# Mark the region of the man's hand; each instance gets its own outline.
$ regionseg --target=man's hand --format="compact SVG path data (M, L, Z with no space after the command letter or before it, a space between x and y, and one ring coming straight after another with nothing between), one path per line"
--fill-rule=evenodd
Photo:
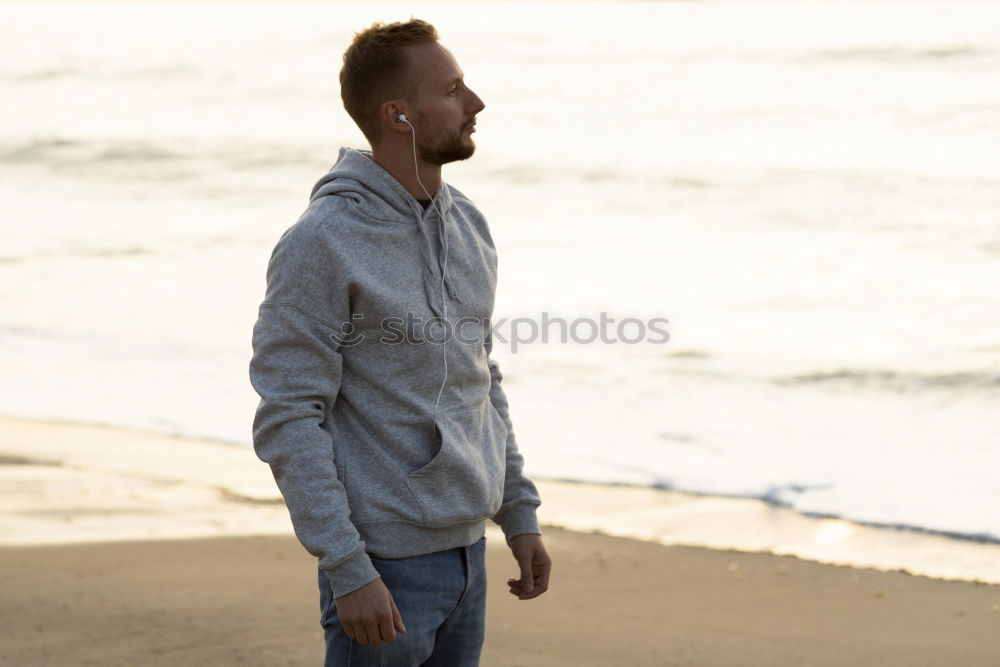
M510 588L510 593L517 596L522 600L531 599L547 591L552 563L542 543L541 535L533 534L523 534L516 536L510 540L510 546L513 554L520 567L521 573L521 579L509 579L507 583Z
M359 644L377 646L395 639L397 631L406 632L400 613L390 593L380 577L362 587L335 600L339 621L346 635Z

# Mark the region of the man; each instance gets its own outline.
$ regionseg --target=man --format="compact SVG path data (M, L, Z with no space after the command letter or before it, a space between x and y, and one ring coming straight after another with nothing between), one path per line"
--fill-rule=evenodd
M317 559L327 665L477 665L485 633L485 518L500 525L521 575L507 581L511 594L529 600L547 591L551 562L542 543L535 510L541 502L534 484L525 476L489 335L497 276L497 255L485 218L465 195L442 180L441 165L473 155L472 131L483 102L464 82L463 73L430 24L413 18L408 23L376 24L358 34L344 55L340 89L346 109L371 144L371 151L341 148L337 163L314 186L307 210L278 240L267 268L267 288L254 329L250 379L261 398L253 423L254 450L270 466L300 541Z

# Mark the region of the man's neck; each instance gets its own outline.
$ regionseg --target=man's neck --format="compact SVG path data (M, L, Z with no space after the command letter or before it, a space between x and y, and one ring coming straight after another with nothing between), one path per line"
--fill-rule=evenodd
M415 174L412 151L405 153L398 151L380 151L373 148L371 152L371 159L391 175L417 200L432 198L440 188L441 180L441 166L426 163L418 159L418 164L420 180L418 181Z

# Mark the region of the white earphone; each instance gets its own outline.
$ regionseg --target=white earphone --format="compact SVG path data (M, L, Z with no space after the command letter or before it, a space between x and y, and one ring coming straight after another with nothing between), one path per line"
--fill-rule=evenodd
M444 319L448 322L447 309L447 296L445 290L444 277L447 269L448 249L447 235L444 226L444 217L442 212L419 178L419 170L417 162L417 155L415 141L415 132L413 126L408 120L405 113L400 113L396 119L401 122L405 122L410 126L413 143L413 153L416 177L421 188L432 202L439 215L439 232L443 237L445 249L444 260L444 265L441 272L441 289ZM441 395L448 379L447 355L446 350L447 336L442 343L444 366L444 379L439 390L435 406L435 414L437 413Z

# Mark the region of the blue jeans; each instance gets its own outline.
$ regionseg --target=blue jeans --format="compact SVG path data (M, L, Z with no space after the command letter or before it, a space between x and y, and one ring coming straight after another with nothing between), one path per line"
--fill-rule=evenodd
M397 632L395 639L376 647L359 643L349 638L342 630L332 589L324 572L319 569L321 624L324 629L326 648L325 667L477 667L485 637L485 615L486 585L485 536L474 544L403 559L370 558L396 604L408 632Z

